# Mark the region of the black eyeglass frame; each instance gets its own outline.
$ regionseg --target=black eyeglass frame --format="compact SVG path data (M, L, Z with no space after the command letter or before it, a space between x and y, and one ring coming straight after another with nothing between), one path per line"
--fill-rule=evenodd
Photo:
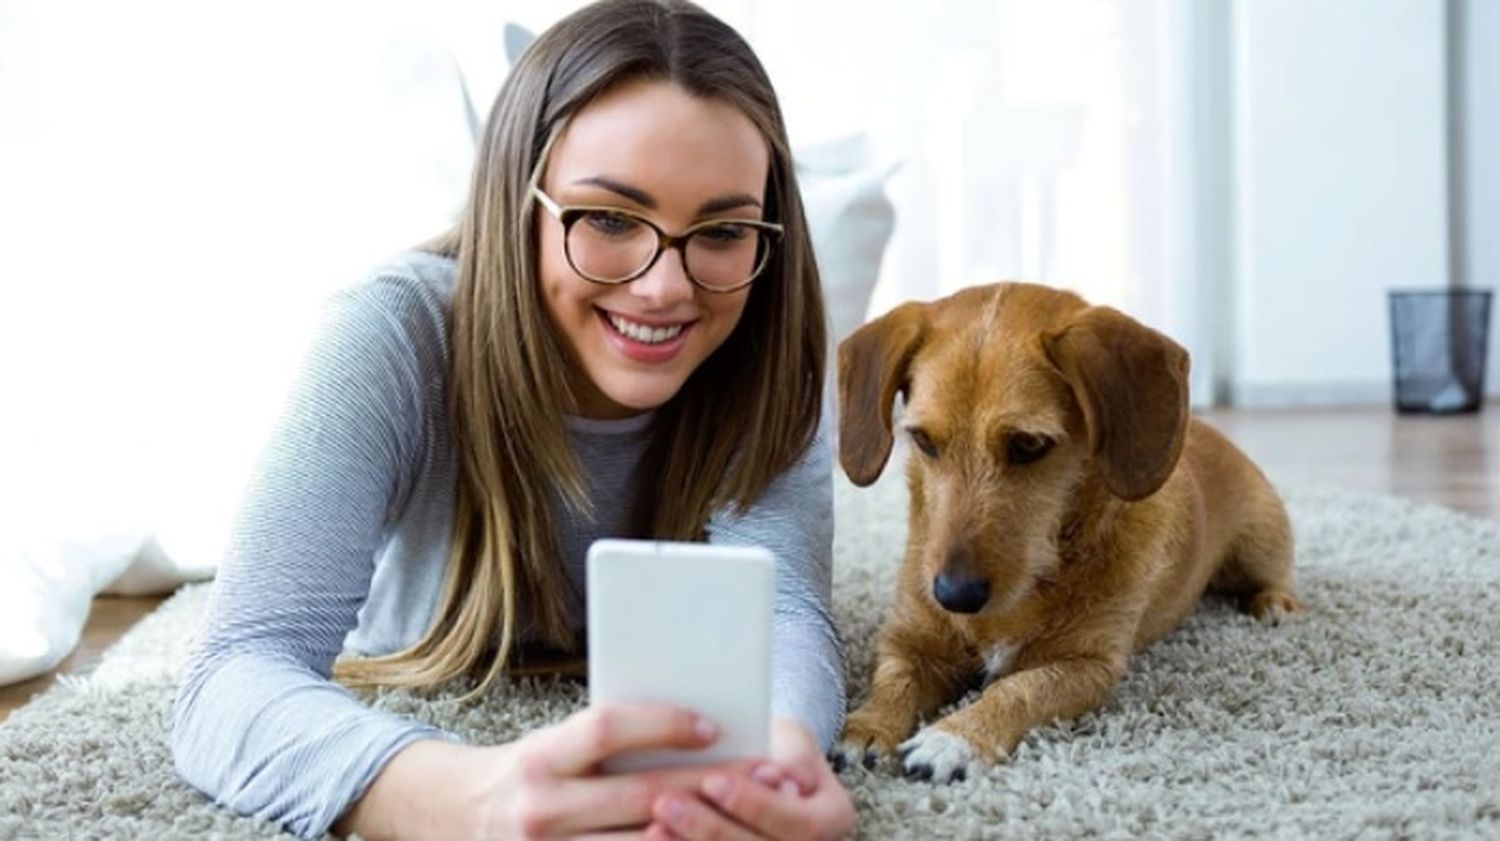
M570 267L585 280L599 285L616 286L631 282L647 273L668 249L677 249L683 264L684 274L695 287L711 293L726 294L746 288L761 274L784 233L784 226L778 223L745 219L711 219L694 224L676 234L670 234L644 215L621 207L602 205L561 205L535 185L529 191L563 226L564 253ZM655 252L639 269L627 276L617 279L605 279L589 275L577 266L571 253L570 235L573 224L590 212L601 212L628 217L645 225L657 234ZM701 230L727 224L755 228L767 237L759 261L746 280L735 285L726 287L708 285L694 276L688 265L685 247L689 239Z

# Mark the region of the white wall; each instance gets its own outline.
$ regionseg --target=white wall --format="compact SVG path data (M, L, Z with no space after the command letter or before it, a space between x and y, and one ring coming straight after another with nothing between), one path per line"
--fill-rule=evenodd
M1231 390L1237 404L1326 403L1389 400L1390 362L1386 292L1391 287L1440 286L1448 280L1445 6L1442 0L1319 0L1237 0L1232 23L1234 47L1232 137L1234 162L1234 354Z
M1456 18L1460 25L1455 44L1460 102L1455 147L1459 160L1456 200L1459 223L1456 233L1455 273L1459 282L1492 290L1489 358L1486 371L1487 393L1500 396L1500 297L1500 236L1500 2L1489 0L1456 0Z
M5 267L0 315L0 477L0 531L12 527L78 535L86 528L130 530L170 509L179 523L219 523L277 413L320 300L333 288L356 281L380 259L443 228L454 210L452 185L465 183L469 173L440 167L470 145L460 107L423 111L424 98L408 91L441 67L412 66L423 58L400 40L448 20L427 9L317 4L227 5L168 0L126 4L6 3L0 0L0 261ZM503 18L485 27L498 34Z

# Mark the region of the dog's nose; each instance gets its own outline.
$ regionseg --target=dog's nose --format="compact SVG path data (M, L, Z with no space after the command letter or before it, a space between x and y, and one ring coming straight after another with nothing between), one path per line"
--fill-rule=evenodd
M944 572L935 579L933 588L934 598L946 609L952 612L970 614L978 612L988 600L990 595L990 586L988 580L968 578Z

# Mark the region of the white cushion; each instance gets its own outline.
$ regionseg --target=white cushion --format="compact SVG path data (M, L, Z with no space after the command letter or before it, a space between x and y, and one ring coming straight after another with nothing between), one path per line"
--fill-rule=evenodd
M11 531L0 535L0 685L23 680L52 669L74 649L88 615L94 594L132 564L146 538L144 533L115 533L65 539L44 535L21 535Z
M866 135L859 134L793 151L806 215L819 269L830 323L830 338L836 343L864 322L895 221L894 207L883 188L895 165L870 165Z

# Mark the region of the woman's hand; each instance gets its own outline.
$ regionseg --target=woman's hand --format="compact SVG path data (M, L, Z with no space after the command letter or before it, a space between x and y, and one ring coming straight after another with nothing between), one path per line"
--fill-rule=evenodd
M618 704L590 708L501 748L509 755L479 792L483 806L481 828L482 837L527 838L567 836L618 831L619 837L636 837L651 820L654 802L669 792L692 793L715 774L744 776L753 765L749 762L628 774L599 775L596 768L605 760L621 752L645 749L703 749L718 737L717 726L689 711L662 705Z
M648 828L647 838L656 841L667 839L838 839L851 835L856 822L851 798L829 766L810 733L798 721L780 717L773 722L769 762L756 763L737 774L731 769L713 771L703 779L696 798L677 791L659 795L652 810L656 821Z
M336 832L358 832L363 838L528 838L600 835L636 838L652 819L654 802L669 792L693 793L712 775L746 776L754 763L747 761L712 766L615 775L598 775L597 765L620 752L639 749L701 749L711 744L718 735L716 726L689 711L663 705L621 704L591 707L503 746L473 747L434 741L417 742L396 754L360 800L339 823Z

